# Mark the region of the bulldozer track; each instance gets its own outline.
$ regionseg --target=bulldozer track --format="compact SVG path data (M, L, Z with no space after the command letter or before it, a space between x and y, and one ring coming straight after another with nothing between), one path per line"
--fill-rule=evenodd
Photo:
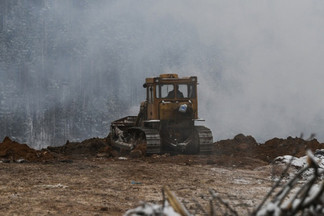
M161 152L161 142L160 135L158 130L147 128L138 127L134 128L131 129L133 129L142 130L140 131L144 132L146 140L146 154L160 154Z
M202 154L211 154L212 152L213 142L213 138L211 130L206 127L202 126L195 126L195 129L198 134L200 150L199 153Z

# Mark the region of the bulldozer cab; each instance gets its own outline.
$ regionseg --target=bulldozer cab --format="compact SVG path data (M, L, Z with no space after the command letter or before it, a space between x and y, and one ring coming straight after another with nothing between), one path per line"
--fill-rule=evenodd
M146 120L167 120L183 118L190 119L198 119L197 106L197 77L194 76L188 77L179 78L177 74L163 74L158 77L151 78L147 78L145 83L143 86L147 89L146 110Z

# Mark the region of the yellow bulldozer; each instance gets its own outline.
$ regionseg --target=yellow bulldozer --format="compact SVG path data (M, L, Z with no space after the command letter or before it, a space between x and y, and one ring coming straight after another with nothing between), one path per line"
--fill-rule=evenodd
M172 153L203 154L211 153L213 141L212 132L206 127L202 126L198 126L194 123L201 120L198 117L197 78L198 77L194 76L179 78L177 74L162 74L158 77L148 78L147 77L143 86L146 90L146 100L141 103L140 111L137 116L127 116L111 123L110 134L112 145L120 149L132 150L139 146L144 146L146 154L158 154L167 152Z

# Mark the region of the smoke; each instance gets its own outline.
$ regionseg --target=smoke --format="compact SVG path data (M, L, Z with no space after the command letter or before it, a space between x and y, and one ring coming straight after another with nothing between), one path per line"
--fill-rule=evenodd
M131 67L124 73L133 75L137 78L144 76L153 76L163 72L169 72L178 73L183 76L190 75L197 75L200 81L199 92L199 111L202 118L206 119L206 124L212 129L215 140L228 138L238 133L250 134L256 137L259 142L274 137L298 136L302 133L307 134L315 133L319 139L324 140L322 133L324 118L322 96L324 89L322 84L324 64L322 60L324 56L324 31L322 27L324 23L324 3L320 1L205 1L201 2L193 1L168 1L158 2L145 1L135 5L127 1L119 1L114 6L113 11L133 11L125 17L136 21L134 26L129 26L132 31L136 29L141 32L138 41L142 44L131 51L129 62ZM138 70L132 70L135 64Z
M201 1L190 0L140 1L123 0L113 1L50 1L44 0L43 9L35 9L39 14L39 20L35 19L43 29L40 34L44 40L34 42L45 45L40 49L34 50L28 55L39 64L25 66L31 71L35 71L30 79L32 84L40 85L27 96L36 100L39 107L48 95L41 91L43 83L50 85L52 90L58 92L51 101L63 104L73 104L77 97L82 97L84 101L91 100L93 105L100 111L117 99L122 101L124 107L111 108L111 115L102 117L106 122L119 118L121 114L136 114L136 109L145 98L145 93L142 85L146 77L157 76L162 73L177 73L181 76L197 75L199 83L199 116L206 120L205 124L213 130L214 140L230 138L239 133L252 135L260 142L276 137L298 136L302 133L307 134L315 133L319 139L323 142L324 103L322 99L324 88L322 84L324 64L324 2L318 0L306 1L299 0L279 1L252 0L248 1L207 0ZM105 136L106 134L98 132L87 132L86 136ZM56 54L46 53L47 50L54 50Z
M320 93L324 92L324 88L321 82L324 66L322 61L324 54L323 43L321 43L324 33L321 27L323 23L323 4L318 1L311 1L307 2L301 1L257 1L253 4L250 2L239 5L235 4L223 8L223 13L216 15L215 20L219 20L223 17L227 17L226 21L217 25L226 37L218 37L226 47L222 53L226 60L222 65L224 78L221 82L221 87L216 87L218 78L214 75L215 87L208 87L210 92L215 92L207 97L203 94L202 99L205 103L214 100L208 107L204 107L208 124L212 127L216 138L225 138L240 132L253 135L260 141L275 137L299 136L300 133L309 134L313 133L317 134L319 139L323 140L322 130L323 118L323 104ZM207 111L212 107L214 114ZM204 87L199 90L204 92ZM210 80L208 85L212 85Z

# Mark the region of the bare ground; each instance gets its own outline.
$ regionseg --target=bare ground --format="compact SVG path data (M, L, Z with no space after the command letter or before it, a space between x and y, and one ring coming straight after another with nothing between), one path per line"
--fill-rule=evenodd
M255 207L270 188L271 184L270 175L270 167L260 162L253 167L248 164L233 164L228 156L228 165L218 165L213 156L159 156L140 159L130 159L124 160L103 158L81 159L70 161L47 163L0 163L0 215L123 215L128 209L136 207L142 201L159 203L162 199L161 189L163 185L168 185L172 191L192 209L195 208L191 198L195 198L204 205L208 204L201 195L208 195L208 189L214 189L244 215L248 209Z

